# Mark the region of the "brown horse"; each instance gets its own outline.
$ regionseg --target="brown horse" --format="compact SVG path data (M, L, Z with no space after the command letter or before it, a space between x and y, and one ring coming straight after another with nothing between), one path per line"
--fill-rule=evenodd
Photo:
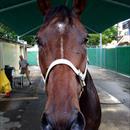
M42 73L45 78L45 87L47 95L47 98L45 106L45 110L42 116L42 129L45 130L98 130L100 124L101 118L101 109L98 95L94 85L91 77L87 69L86 47L86 43L87 33L83 26L80 22L80 15L84 9L86 4L86 0L74 0L73 4L73 8L71 10L65 6L60 6L53 8L50 7L50 0L38 0L38 4L42 12L45 17L44 25L40 29L37 34L37 41L39 48L39 60L40 66Z

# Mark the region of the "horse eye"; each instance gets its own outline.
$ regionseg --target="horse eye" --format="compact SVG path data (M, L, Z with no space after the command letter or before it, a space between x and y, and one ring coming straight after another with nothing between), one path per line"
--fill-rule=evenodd
M42 46L42 43L40 39L38 38L35 39L35 40L38 46Z
M84 38L82 44L86 44L88 42L88 38Z

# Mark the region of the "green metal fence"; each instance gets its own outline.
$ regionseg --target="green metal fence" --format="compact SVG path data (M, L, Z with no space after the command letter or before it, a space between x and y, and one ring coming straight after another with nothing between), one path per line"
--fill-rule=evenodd
M89 62L91 65L95 65L101 67L122 73L130 76L130 46L125 46L127 47L120 47L107 49L105 48L99 49L101 48L89 48L87 49L87 53L89 58Z
M29 65L33 66L34 65L38 65L38 52L36 51L30 51L27 53L27 57Z

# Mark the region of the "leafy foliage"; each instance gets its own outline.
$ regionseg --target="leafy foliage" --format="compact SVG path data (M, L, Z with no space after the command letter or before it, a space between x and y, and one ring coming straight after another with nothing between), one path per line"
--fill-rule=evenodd
M17 40L17 36L15 32L13 31L8 27L1 23L0 24L0 37L3 38L4 38L15 41Z
M12 30L7 26L1 23L0 24L0 36L1 38L5 38L13 41L17 41L17 37L18 35ZM25 36L19 39L27 41L28 44L33 45L34 45L34 38L35 40L34 36L30 35L32 36Z
M111 43L113 39L114 41L117 37L117 27L115 26L113 26L105 30L102 34L102 43L104 44ZM89 42L87 44L90 46L95 46L99 45L100 35L98 34L89 34Z
M27 35L29 36L24 36L22 39L26 41L27 41L28 44L33 45L35 44L35 36L33 35Z

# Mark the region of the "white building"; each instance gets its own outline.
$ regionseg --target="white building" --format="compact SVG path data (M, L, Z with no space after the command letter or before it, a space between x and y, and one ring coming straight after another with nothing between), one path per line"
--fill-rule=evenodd
M118 44L128 43L129 45L130 41L130 19L128 19L126 20L121 22L117 24L118 26L118 41L119 39Z
M27 58L27 48L30 47L27 43L26 45L19 42L10 41L10 40L2 38L0 38L0 69L2 69L6 66L4 65L8 65L15 68L17 70L19 70L19 56L22 55L26 58Z

